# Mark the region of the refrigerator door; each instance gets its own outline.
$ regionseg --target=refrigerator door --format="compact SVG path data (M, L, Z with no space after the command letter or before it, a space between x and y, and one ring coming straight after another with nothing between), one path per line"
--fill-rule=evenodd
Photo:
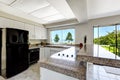
M6 49L7 49L6 53L7 53L6 57L7 55L6 60L6 77L8 78L13 76L27 69L29 65L28 60L28 45L26 44L20 44L22 45L18 44L13 44L15 45L11 44L13 45L9 44L11 45L7 45Z
M6 43L9 44L28 44L28 31L16 29L7 28L7 34L6 39L7 37L6 41L7 39Z

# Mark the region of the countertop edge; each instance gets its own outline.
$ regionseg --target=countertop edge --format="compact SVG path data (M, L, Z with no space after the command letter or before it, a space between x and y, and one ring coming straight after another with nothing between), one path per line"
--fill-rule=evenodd
M42 67L56 72L69 76L82 80L85 80L86 76L86 67L84 65L80 65L79 69L76 70L63 67L62 67L58 65L51 64L43 62L40 62L40 67Z
M120 68L120 60L111 59L107 58L95 57L94 56L82 55L78 54L76 58L78 60L76 61L81 61L90 62L94 64L102 65L105 66L109 66L113 67Z

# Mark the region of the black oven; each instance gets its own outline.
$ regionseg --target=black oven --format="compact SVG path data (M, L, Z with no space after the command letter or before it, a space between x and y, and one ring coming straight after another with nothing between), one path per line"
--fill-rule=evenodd
M31 48L33 49L29 49L29 63L30 65L34 63L38 63L37 62L39 59L39 50L41 49L37 48Z

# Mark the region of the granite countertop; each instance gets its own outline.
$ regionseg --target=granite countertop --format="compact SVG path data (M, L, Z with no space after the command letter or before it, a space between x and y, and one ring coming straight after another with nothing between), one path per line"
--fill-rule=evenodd
M83 53L79 52L77 55L76 60L80 62L81 61L90 62L96 64L105 66L109 66L113 67L120 68L120 60L112 59L99 57L95 57L88 54L87 53Z
M87 52L76 52L77 49L75 47L71 47L69 46L68 48L63 51L57 53L51 56L51 58L45 61L40 62L40 66L54 71L70 76L77 78L81 80L86 80L86 66L87 62L91 62L91 63L100 65L104 66L108 66L120 68L120 60L111 59L105 58L95 57L86 53ZM70 59L64 58L65 57L68 55L70 56L67 58L72 58L71 55L73 55L74 56L73 61L68 60ZM56 47L55 45L53 46L49 45L48 47ZM63 55L64 53L64 57Z
M57 48L66 48L66 49L71 47L72 46L62 45L47 45L43 46L46 47Z
M79 61L73 60L77 57L75 57L76 53L76 48L75 47L72 47L68 48L63 51L57 53L51 56L48 60L40 61L40 67L46 68L51 70L57 72L70 76L81 80L86 80L86 64L88 63L83 62L85 63L80 63ZM73 55L72 60L71 60L67 58L71 58L71 55ZM55 56L59 56L57 58L53 57ZM68 57L65 56L69 55L69 57ZM64 53L64 57L63 55Z
M82 64L78 63L80 62L74 61L69 61L57 59L50 58L52 59L48 59L50 60L40 62L40 67L46 68L56 72L58 72L72 77L77 78L81 80L86 80L86 65Z

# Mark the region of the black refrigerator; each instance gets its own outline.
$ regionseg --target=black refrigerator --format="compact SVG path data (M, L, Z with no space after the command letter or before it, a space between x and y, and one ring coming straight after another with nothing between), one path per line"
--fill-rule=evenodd
M3 60L2 63L2 75L7 78L9 78L27 69L29 65L28 58L28 31L16 29L6 28L7 29L3 29L4 36L6 35L5 39L3 40L7 41L2 43L7 45L3 46L6 51L5 50L2 56L3 57L2 60ZM7 54L4 54L5 53Z

